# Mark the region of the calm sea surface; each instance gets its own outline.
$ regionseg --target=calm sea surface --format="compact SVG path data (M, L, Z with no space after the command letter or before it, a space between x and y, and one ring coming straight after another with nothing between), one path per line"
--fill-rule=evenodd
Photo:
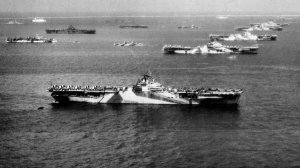
M22 25L4 25L9 19L0 19L0 167L300 167L300 30L299 17L292 17L293 22L281 32L257 32L258 34L273 33L278 34L278 41L268 42L241 42L242 45L258 44L260 47L258 55L237 55L233 58L228 55L163 55L161 49L164 44L178 44L191 46L204 45L209 41L208 35L212 33L233 33L234 27L247 25L254 22L262 22L274 19L280 22L287 22L274 17L231 17L220 21L213 16L199 17L100 17L78 18L47 18L47 23L35 24L28 19L17 20L26 24ZM62 106L54 103L47 89L51 84L96 85L132 85L148 68L162 85L182 87L199 87L203 86L241 88L245 90L238 109L213 109L184 106L135 105L100 105L74 104ZM36 34L59 40L54 44L5 44L6 37L25 37ZM96 29L96 35L53 35L45 34L45 28L65 28L71 24L76 27ZM114 47L113 42L122 42L127 40L144 43L144 47ZM128 25L137 24L149 25L149 29L120 29L118 25ZM176 27L191 24L202 28L181 30ZM44 106L43 110L37 109Z

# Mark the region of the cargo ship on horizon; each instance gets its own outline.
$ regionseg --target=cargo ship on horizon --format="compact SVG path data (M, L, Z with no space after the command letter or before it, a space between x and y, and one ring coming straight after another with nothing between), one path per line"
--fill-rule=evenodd
M155 81L150 71L137 80L135 85L129 87L123 86L107 86L103 87L99 86L95 86L91 87L87 86L83 87L79 86L54 85L48 89L55 101L59 103L63 103L80 102L91 103L110 104L108 103L117 104L176 104L199 105L210 105L233 106L237 106L239 102L239 99L244 90L240 89L231 89L209 88L185 88L165 87L159 83Z

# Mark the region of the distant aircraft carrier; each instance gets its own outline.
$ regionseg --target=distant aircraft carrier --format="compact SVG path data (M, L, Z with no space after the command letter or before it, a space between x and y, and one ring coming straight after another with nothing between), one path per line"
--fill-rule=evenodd
M49 34L95 34L96 32L96 30L92 29L77 29L71 25L66 29L46 29L46 33Z

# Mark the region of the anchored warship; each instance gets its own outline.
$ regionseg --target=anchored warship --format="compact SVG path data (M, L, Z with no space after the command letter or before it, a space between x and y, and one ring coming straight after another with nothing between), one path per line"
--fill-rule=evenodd
M213 42L209 42L209 43L203 46L192 47L188 46L174 45L167 45L163 46L162 51L163 49L164 54L205 54L211 55L218 54L257 54L258 50L258 46L248 46L224 45L218 42L214 41Z
M96 32L96 30L92 29L77 29L71 25L68 25L70 26L66 29L46 29L46 33L49 34L95 34Z
M250 26L240 27L239 27L234 30L239 31L282 31L284 27L288 25L287 23L280 24L270 21L269 22L261 23L251 23Z
M277 37L277 35L270 35L266 34L264 35L260 35L250 34L252 33L245 31L247 32L245 32L241 34L237 34L223 35L219 35L213 34L209 35L211 41L217 40L218 41L276 41Z
M278 26L272 27L263 27L255 25L256 26L243 27L239 27L234 30L239 31L282 31L283 29L283 28Z
M81 102L94 103L138 104L179 104L202 105L222 105L237 106L239 102L239 99L244 90L240 89L230 89L208 88L183 88L165 87L159 83L155 81L151 74L150 70L149 72L140 77L134 85L129 87L121 86L94 86L92 87L88 86L84 87L78 86L54 85L48 89L55 101L59 103Z
M36 35L35 37L17 37L19 38L13 37L15 38L8 37L6 40L7 43L53 43L57 42L57 40L52 38L49 39L41 37L41 36Z
M269 22L259 23L250 23L250 26L258 26L256 25L260 26L263 25L261 26L273 27L277 27L275 26L280 27L284 27L290 25L287 23L276 23L272 21L267 21Z

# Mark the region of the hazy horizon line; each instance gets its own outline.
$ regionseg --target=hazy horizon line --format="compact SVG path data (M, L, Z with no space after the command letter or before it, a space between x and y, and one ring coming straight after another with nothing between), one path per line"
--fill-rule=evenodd
M56 13L50 12L0 12L0 19L9 19L13 18L24 19L28 19L36 17L53 18L86 18L117 17L207 17L211 16L212 17L216 16L239 17L258 17L262 16L279 17L298 17L300 16L300 12L294 13L281 14L277 13L264 13L234 12L230 13L218 12L197 12L199 13L183 12L174 13L172 12L145 12L141 13L131 12L117 12L119 13L113 12L54 12ZM1 17L1 14L5 16ZM61 15L63 16L58 16Z
M300 11L295 11L275 12L271 12L253 11L226 11L202 12L197 12L193 11L185 12L181 11L177 12L136 12L114 12L116 11L108 12L87 12L83 11L77 12L71 12L67 11L63 12L48 12L50 11L44 12L36 12L28 11L20 12L12 11L6 12L8 11L2 12L0 10L0 13L15 13L20 14L22 13L27 14L36 13L55 14L61 13L80 14L85 14L89 13L98 14L184 14L197 15L208 14L215 15L213 14L226 15L237 15L241 14L254 15L258 15L256 14L262 15L266 14L267 15L287 15L300 14Z
M142 16L124 15L116 15L114 16L38 16L20 17L0 17L1 20L14 19L32 19L36 17L48 18L49 19L54 18L52 19L58 18L62 18L60 19L67 18L106 18L117 18L115 17L122 18L174 18L179 17L177 18L183 17L181 18L187 17L185 18L198 17L214 17L219 16L221 15L197 15L191 16L187 15L183 16ZM260 15L256 14L258 15L223 15L221 16L231 17L300 17L300 14L296 15Z

